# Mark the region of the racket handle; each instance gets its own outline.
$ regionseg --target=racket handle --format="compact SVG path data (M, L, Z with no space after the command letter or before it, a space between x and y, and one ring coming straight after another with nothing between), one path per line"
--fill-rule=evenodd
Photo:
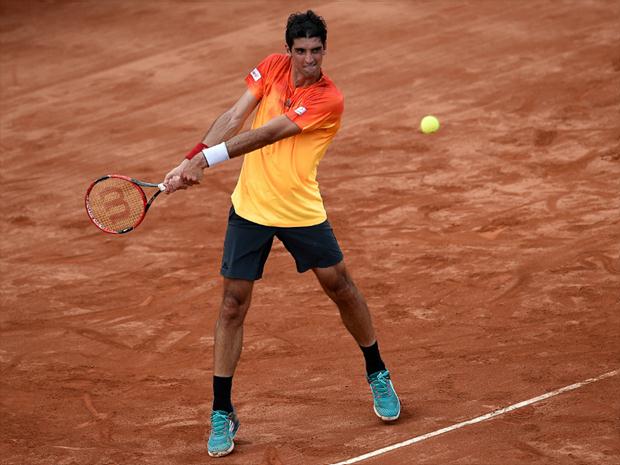
M157 186L160 190L161 191L165 191L166 189L165 185L163 183L159 183Z

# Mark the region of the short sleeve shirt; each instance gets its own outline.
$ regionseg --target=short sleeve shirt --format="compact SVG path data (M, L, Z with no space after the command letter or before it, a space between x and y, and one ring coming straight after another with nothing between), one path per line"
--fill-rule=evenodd
M247 88L260 100L252 125L253 129L262 126L272 119L284 114L302 130L300 134L281 140L245 155L239 179L232 195L232 201L237 214L250 221L268 226L291 227L316 225L325 221L326 215L317 180L318 166L333 138L339 129L344 106L343 96L334 84L325 74L315 83L307 87L295 87L292 82L291 56L273 53L264 60L245 77Z

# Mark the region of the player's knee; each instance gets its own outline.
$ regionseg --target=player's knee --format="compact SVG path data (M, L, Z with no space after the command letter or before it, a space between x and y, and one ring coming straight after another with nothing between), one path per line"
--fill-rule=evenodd
M336 278L332 280L325 286L328 294L335 302L347 302L355 299L356 297L357 290L354 284L347 274L343 273L339 273Z
M225 293L220 307L220 316L219 314L220 323L230 326L237 326L242 324L248 307L248 301L232 293Z

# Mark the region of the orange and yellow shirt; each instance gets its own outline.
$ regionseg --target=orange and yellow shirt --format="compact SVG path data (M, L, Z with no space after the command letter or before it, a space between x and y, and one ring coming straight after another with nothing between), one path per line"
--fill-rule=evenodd
M284 54L274 54L269 56L250 72L245 79L248 88L260 101L252 125L253 129L262 126L275 117L284 114L303 130L298 135L286 138L245 155L238 182L231 198L236 214L250 221L267 226L289 227L310 226L322 223L327 217L319 189L317 178L318 165L339 128L344 107L343 95L325 74L315 83L307 87L295 88L292 79L291 57Z

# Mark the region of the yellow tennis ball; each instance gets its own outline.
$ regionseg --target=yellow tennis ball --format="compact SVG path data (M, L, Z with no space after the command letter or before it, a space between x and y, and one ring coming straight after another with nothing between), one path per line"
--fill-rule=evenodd
M420 130L425 134L429 134L435 132L439 129L440 125L439 121L436 117L431 115L428 115L421 119Z

